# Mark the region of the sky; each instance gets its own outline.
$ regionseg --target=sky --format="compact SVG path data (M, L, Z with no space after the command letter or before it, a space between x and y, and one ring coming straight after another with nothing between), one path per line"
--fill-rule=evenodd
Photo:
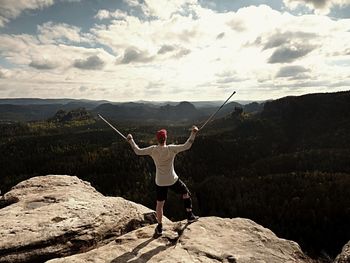
M334 92L350 89L350 0L216 0L25 0L0 0L0 98L68 98L119 101L179 101L224 100L235 90L235 100L260 100L275 99L286 96L320 92Z

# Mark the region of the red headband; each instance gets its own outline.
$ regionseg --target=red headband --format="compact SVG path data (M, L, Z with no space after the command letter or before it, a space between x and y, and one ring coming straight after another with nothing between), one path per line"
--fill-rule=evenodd
M164 141L167 137L167 131L164 129L160 129L162 130L157 131L156 136L158 141Z

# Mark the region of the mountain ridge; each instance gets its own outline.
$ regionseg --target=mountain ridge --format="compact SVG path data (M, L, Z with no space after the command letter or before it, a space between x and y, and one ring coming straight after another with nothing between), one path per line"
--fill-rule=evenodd
M85 100L59 99L55 100L33 99L15 99L13 104L8 103L12 101L8 99L0 99L0 121L35 121L46 120L53 117L55 113L61 110L74 110L78 108L84 108L95 115L100 114L119 121L136 120L149 120L183 121L193 121L207 117L216 110L218 106L207 104L196 107L195 103L184 101L168 104L155 104L143 102L134 102L116 103L105 101L89 101ZM252 103L244 105L234 102L230 102L219 112L218 117L222 117L233 111L234 107L246 108L248 112L261 111L263 104Z

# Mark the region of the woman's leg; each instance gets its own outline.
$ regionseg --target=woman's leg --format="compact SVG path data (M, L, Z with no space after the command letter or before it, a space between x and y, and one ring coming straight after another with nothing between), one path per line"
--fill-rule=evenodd
M192 201L190 196L188 192L187 193L182 195L183 200L184 202L184 206L186 210L186 212L192 212Z
M161 235L163 229L162 224L163 210L165 201L167 198L167 187L156 186L157 199L156 208L156 215L158 224L155 230L155 232L157 235Z
M190 222L192 222L198 219L199 218L195 216L192 211L192 204L191 195L189 190L186 185L182 180L178 179L173 185L169 187L169 188L177 193L181 194L184 204L187 220Z
M156 213L158 224L162 224L163 210L164 205L165 201L165 200L163 201L157 201L156 208Z

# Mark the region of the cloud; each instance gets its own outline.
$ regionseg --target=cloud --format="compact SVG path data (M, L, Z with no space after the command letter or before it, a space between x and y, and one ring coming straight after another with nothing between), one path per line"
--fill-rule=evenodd
M81 29L75 26L70 25L63 23L55 24L52 22L47 22L38 26L38 39L43 43L49 44L54 43L64 43L71 42L80 43L84 42L88 43L92 42L92 36L88 34L82 34Z
M164 84L160 82L150 81L144 88L144 94L148 96L153 96L151 95L160 94L162 91L163 86L164 88Z
M56 63L52 61L44 60L38 61L40 60L34 60L36 61L31 61L29 64L29 66L40 70L47 70L54 69L58 67L57 63Z
M99 10L97 14L93 17L100 20L109 19L125 19L127 17L127 13L124 12L118 9L113 12L104 9L100 10Z
M284 46L280 47L274 51L270 58L269 57L268 63L287 63L292 62L299 58L303 57L315 49L315 46L303 45L293 45L289 47L288 46Z
M122 0L130 7L143 13L146 17L150 18L154 18L162 20L167 20L171 18L177 14L183 14L187 15L195 13L195 8L200 6L198 0L174 0L170 1L148 0L144 0L140 1L136 0Z
M102 69L105 65L105 63L99 56L95 55L91 56L87 57L89 58L83 59L79 59L75 60L73 66L80 69L87 70L98 70Z
M6 77L6 75L5 70L4 72L1 68L0 70L0 79L5 79Z
M330 84L330 82L326 80L314 80L310 81L305 81L293 83L288 85L283 85L292 88L305 88L314 87L329 86ZM284 86L282 85L281 85L279 86L282 87Z
M178 36L181 40L185 42L189 42L198 35L198 32L196 28L192 28L190 29L185 29L180 32L179 32Z
M38 40L35 36L29 35L12 35L0 34L0 43L1 57L5 59L7 62L12 64L12 67L22 67L26 65L30 66L24 71L36 69L55 69L58 74L60 72L56 70L62 70L70 68L76 64L76 66L84 68L86 63L90 63L95 67L99 68L100 63L102 65L101 61L112 63L116 58L101 48L91 48L79 47L79 46L54 43L44 43ZM93 58L93 55L98 55L98 57ZM92 57L90 60L86 59L88 57Z
M42 9L46 7L50 6L54 4L54 0L15 0L17 1L9 0L1 0L0 9L0 27L2 27L12 19L13 19L19 16L23 11L28 10Z
M124 54L122 60L121 58L120 64L127 64L136 62L140 62L144 63L152 61L155 58L153 57L148 55L147 52L141 51L136 48L130 47L124 51Z
M350 80L345 80L347 81L340 81L330 84L330 87L345 87L349 88L350 86Z
M334 56L346 56L350 55L350 48L342 48L341 50L333 52L331 55Z
M224 71L216 74L216 78L217 76L218 78L216 81L217 84L227 84L235 82L241 82L247 80L247 79L242 77L235 71L231 71L227 70L229 71ZM222 86L220 87L226 87L224 86L220 85Z
M94 39L101 44L110 47L115 54L123 54L128 47L133 47L138 50L138 52L149 54L157 54L158 50L162 54L170 53L169 46L173 46L174 48L181 47L191 50L192 45L196 45L203 37L207 37L209 33L206 33L207 27L200 25L200 22L207 23L203 20L199 21L194 20L191 16L184 16L176 14L169 19L165 21L157 19L151 19L146 21L134 16L129 15L123 20L112 20L108 26L104 25L96 25L91 31L94 35ZM217 29L215 36L210 36L211 39L217 35Z
M83 93L84 92L88 90L88 87L84 86L80 86L79 89L79 91Z
M157 53L159 54L163 54L174 51L176 48L175 46L171 45L162 45L162 46L158 51Z
M135 1L125 0L130 7L124 15L116 10L96 10L93 28L81 28L63 23L49 22L39 25L36 35L20 34L0 34L0 53L2 66L11 65L11 76L1 82L12 83L11 89L19 91L15 95L24 95L53 97L58 96L101 98L113 100L139 100L147 90L158 90L151 99L160 100L180 100L195 96L199 99L222 99L229 88L234 85L238 95L260 99L273 98L285 95L288 91L301 93L320 89L313 81L310 89L300 86L303 81L324 80L327 86L340 80L349 81L348 67L350 59L347 55L350 41L350 19L335 19L314 14L302 15L294 15L284 10L280 12L264 5L241 8L236 11L219 12L204 7L193 1L175 7L161 15L162 10L151 12L146 0ZM174 85L182 88L176 93L172 93ZM7 91L0 95L11 95ZM99 69L97 70L76 70L81 69ZM163 1L158 1L161 8ZM159 87L155 83L163 83ZM278 64L294 62L293 64ZM219 72L226 73L218 76ZM206 86L199 85L206 82Z
M123 0L125 3L132 7L135 7L140 5L141 3L137 0Z
M300 66L295 65L293 66L285 66L281 68L280 69L275 76L277 78L293 77L294 79L298 79L305 78L306 76L305 72L309 72L311 70L304 68L306 67Z
M219 34L216 36L216 39L221 39L225 36L225 32L223 32Z
M237 77L226 77L228 78L224 78L217 80L218 85L219 84L225 84L235 82L240 82L244 79Z
M177 58L181 58L191 53L191 50L189 49L183 48L179 50L173 57Z
M299 31L295 32L291 31L288 31L284 32L277 32L267 37L267 39L264 44L263 50L269 49L281 46L285 44L292 43L304 43L307 41L313 40L318 38L318 36L316 33L312 33ZM258 45L262 43L263 41L261 37L260 37L255 41Z
M162 55L171 54L171 58L176 58L178 59L187 55L191 53L191 50L186 48L181 47L174 45L164 45L158 50L157 54L160 55Z
M328 14L331 10L333 7L337 6L342 7L348 5L350 5L350 1L348 0L282 0L285 5L285 6L293 10L294 10L300 6L305 6L319 14Z
M143 4L138 2L139 1L131 0L125 0L130 6L139 7L140 7L144 14L150 17L155 17L164 20L169 19L173 14L178 13L182 11L186 11L186 6L187 8L191 5L195 5L198 4L198 0L174 0L170 1L148 0L144 0Z
M232 29L238 32L242 32L246 30L246 26L244 22L245 21L243 21L239 18L235 18L233 19L226 24Z

